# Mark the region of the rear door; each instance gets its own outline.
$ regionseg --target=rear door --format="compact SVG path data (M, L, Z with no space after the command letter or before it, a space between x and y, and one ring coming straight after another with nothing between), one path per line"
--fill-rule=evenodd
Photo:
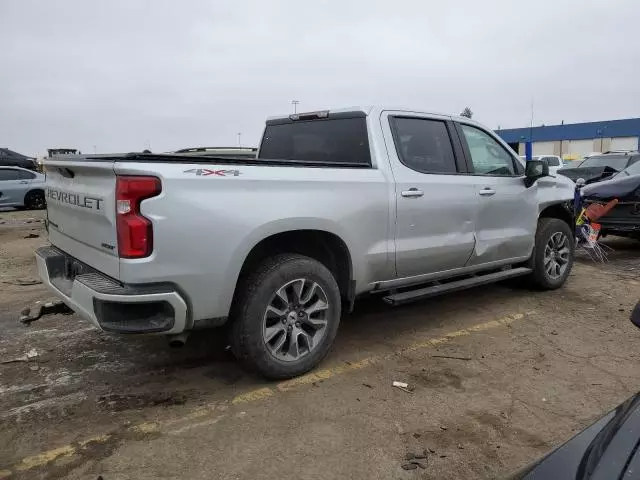
M119 275L119 265L115 211L115 195L116 177L113 170L113 160L93 161L85 160L49 160L46 164L46 194L49 230L49 239L53 245L77 258L92 267L116 279Z
M6 168L0 168L0 206L5 206L22 205L24 198L24 196L28 188L29 181L22 175L22 171L18 169Z
M396 270L398 278L410 277L463 267L474 250L474 215L478 201L474 179L465 175L463 158L457 143L452 142L453 125L447 117L389 112L384 112L381 119L386 146L395 180L396 214L395 236Z
M469 265L478 265L518 258L526 257L532 252L537 224L538 211L537 194L537 183L528 189L524 183L524 169L514 156L493 134L477 125L465 124L457 124L458 133L467 159L470 176L475 185L476 195L479 200L477 213L475 217L476 245L473 256L469 260Z

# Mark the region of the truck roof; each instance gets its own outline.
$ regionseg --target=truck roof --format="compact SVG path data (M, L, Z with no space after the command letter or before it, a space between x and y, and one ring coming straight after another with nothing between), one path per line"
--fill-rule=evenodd
M330 115L342 115L354 113L362 113L367 116L376 116L385 111L392 111L426 115L430 115L448 118L457 121L473 124L481 125L474 120L462 116L413 108L394 106L369 105L367 106L354 106L341 108L327 109L323 109L306 112L298 112L294 115L302 116L309 115L321 112ZM293 115L283 115L271 116L267 118L267 122L287 121L291 119Z

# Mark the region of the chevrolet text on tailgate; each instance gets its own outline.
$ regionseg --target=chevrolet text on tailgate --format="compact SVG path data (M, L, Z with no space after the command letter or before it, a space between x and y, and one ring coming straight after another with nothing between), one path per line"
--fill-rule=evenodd
M309 371L326 356L337 332L342 312L351 310L358 295L378 293L392 305L518 276L540 289L556 289L565 283L573 264L572 182L564 177L550 177L545 161L522 162L496 134L470 119L412 111L371 107L307 113L268 119L257 158L229 158L180 154L137 154L59 157L46 160L49 238L51 246L36 250L38 270L45 284L78 313L104 331L134 334L166 334L175 342L184 342L189 331L229 324L232 351L244 364L270 378L287 378Z

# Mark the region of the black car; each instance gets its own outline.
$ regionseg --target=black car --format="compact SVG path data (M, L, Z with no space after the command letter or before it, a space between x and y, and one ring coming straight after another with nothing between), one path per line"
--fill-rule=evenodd
M13 151L7 148L0 148L0 167L6 166L17 167L25 168L31 170L37 170L37 165L35 159L23 155Z
M508 478L512 480L563 480L567 479L586 480L628 480L640 478L640 393L637 393L565 443L541 459L527 466ZM640 301L632 312L631 321L640 328Z
M617 198L619 202L608 214L598 220L602 235L611 234L636 238L640 240L640 161L636 163L611 177L610 179L582 187L583 201L587 204L594 202L604 203Z
M585 159L577 167L559 169L556 173L566 176L575 182L580 178L584 179L586 184L594 183L610 177L640 161L640 153L636 151L634 152L626 152L606 153L599 155L595 155Z

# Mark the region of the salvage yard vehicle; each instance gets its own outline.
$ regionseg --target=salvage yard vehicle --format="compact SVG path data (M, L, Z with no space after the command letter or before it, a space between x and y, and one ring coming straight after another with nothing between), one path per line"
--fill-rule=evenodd
M597 155L593 155L587 158L577 166L558 169L557 173L567 177L574 181L574 182L581 178L588 184L594 183L608 178L640 161L640 152L619 152L615 151Z
M640 240L640 162L637 162L607 180L582 187L582 195L584 203L588 205L595 202L605 203L617 198L618 202L612 210L598 220L601 227L600 234L605 235L610 234L635 238Z
M42 209L46 206L44 191L45 178L42 174L20 167L0 166L0 207L28 208L29 209Z
M636 393L620 405L547 455L509 476L508 480L586 479L637 479L640 467L640 452L638 448L640 441L640 393Z
M566 442L546 455L507 477L510 480L582 479L637 479L640 468L640 401L640 393L636 393L614 409L577 434ZM631 322L640 329L640 302L638 302L631 314Z
M377 107L366 107L299 114L268 119L257 157L236 159L196 155L135 153L47 159L48 236L52 245L35 252L42 281L75 311L105 331L133 334L152 333L169 335L174 342L183 342L188 332L228 323L232 351L246 365L269 378L288 378L309 371L325 357L336 335L342 310L352 310L356 296L377 293L394 305L483 284L521 276L540 289L558 289L568 277L573 261L573 183L566 178L548 176L548 165L541 161L522 162L494 132L467 118Z

